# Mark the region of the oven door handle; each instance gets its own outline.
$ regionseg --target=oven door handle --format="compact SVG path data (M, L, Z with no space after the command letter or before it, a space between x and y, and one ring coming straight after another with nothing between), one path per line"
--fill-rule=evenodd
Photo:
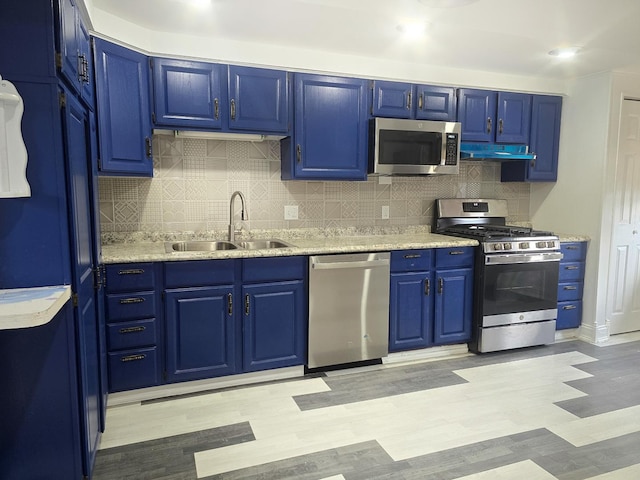
M508 254L494 254L485 256L485 265L497 265L506 264L527 263L558 262L563 258L563 254L559 252L544 252L540 253Z

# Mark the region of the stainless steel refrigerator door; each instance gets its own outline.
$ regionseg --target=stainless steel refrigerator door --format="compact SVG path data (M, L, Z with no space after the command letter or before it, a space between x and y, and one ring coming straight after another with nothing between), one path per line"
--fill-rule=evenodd
M388 355L389 313L390 256L387 251L376 253L328 255L310 257L309 284L309 337L308 368L314 368L378 358Z

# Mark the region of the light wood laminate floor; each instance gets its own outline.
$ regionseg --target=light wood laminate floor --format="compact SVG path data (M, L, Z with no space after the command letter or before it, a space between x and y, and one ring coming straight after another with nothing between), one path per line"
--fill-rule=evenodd
M290 380L110 407L93 480L140 479L297 479L320 480L426 479L477 480L523 479L629 480L640 476L640 340L618 339L610 345L596 346L574 340L549 346L402 365L384 365Z

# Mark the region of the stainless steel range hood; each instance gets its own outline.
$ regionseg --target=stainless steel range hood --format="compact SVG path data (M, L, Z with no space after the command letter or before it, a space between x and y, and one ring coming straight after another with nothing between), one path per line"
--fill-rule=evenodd
M535 153L528 153L528 145L508 145L481 143L461 143L460 149L461 153L460 156L461 160L478 160L507 161L528 161L536 159Z

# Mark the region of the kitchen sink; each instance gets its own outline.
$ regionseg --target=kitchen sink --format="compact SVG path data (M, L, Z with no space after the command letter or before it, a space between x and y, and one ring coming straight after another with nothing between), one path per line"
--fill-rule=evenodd
M238 246L244 249L254 250L261 249L287 248L294 246L278 239L256 239L254 240L250 240L237 242Z
M233 243L226 241L179 241L177 242L165 242L165 252L206 251L233 250L239 247Z
M250 250L283 248L292 247L293 245L278 239L256 239L233 243L228 241L187 241L165 242L165 249L166 253L177 252L212 251L243 249Z

